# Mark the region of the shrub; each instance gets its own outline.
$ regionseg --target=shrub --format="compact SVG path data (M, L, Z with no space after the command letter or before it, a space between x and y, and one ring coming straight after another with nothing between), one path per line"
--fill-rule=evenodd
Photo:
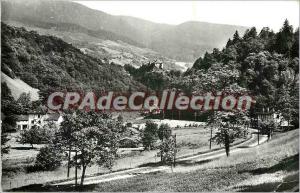
M41 127L37 125L33 125L30 129L22 131L21 133L20 142L23 143L30 143L33 149L33 144L42 144L51 143L51 142L55 135L55 133L57 130L56 124L50 123L48 124L47 124L42 127Z
M41 148L40 151L37 156L35 164L35 168L39 169L40 170L54 170L60 166L61 165L63 156L62 153L56 150L55 147L51 146L48 146Z
M42 134L40 127L36 125L35 125L30 128L30 129L22 131L21 133L20 142L24 144L25 143L30 143L33 149L33 144L41 144L44 138L44 136Z
M147 121L146 124L145 128L142 135L142 142L145 149L149 150L154 149L154 144L158 138L158 125L155 123L151 121Z
M137 148L139 144L140 143L132 139L126 138L127 139L120 140L120 143L119 147L124 148Z

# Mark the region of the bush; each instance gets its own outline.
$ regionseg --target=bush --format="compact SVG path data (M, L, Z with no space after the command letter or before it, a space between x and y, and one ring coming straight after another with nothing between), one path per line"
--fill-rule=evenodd
M171 135L172 132L170 127L169 124L161 124L158 130L158 136L160 140L167 139L169 139Z
M44 138L44 136L42 134L40 127L36 125L35 125L30 128L30 129L22 131L21 133L20 142L24 144L27 143L31 144L31 145L33 149L33 144L41 144Z
M20 140L19 141L24 144L25 143L30 143L33 149L33 144L49 144L54 138L58 128L57 127L54 123L50 122L50 123L45 125L42 127L41 127L38 125L33 125L30 129L22 131L21 134Z
M146 150L149 150L154 149L155 145L154 144L158 138L158 125L155 123L151 121L147 121L145 127L145 128L142 135L142 143Z
M139 144L139 142L135 141L136 140L125 138L127 139L120 140L120 144L119 147L124 148L137 148Z
M39 169L40 170L54 170L60 166L61 165L63 156L62 153L57 151L54 147L50 146L48 146L41 148L40 151L37 156L35 164L35 168Z

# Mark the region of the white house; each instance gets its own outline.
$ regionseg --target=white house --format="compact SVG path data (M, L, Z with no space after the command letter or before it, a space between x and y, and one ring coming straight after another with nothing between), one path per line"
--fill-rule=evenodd
M19 115L17 118L17 123L16 121L17 126L17 130L25 130L30 128L34 125L37 125L42 126L50 122L52 122L55 124L59 125L63 120L62 116L58 113L45 113L47 114L35 113L32 112L27 115Z
M272 111L263 112L265 111L262 112L264 113L259 113L258 116L258 120L263 121L267 121L265 120L269 121L272 120L279 126L284 127L288 126L288 121L284 119L284 118L280 113L276 113Z

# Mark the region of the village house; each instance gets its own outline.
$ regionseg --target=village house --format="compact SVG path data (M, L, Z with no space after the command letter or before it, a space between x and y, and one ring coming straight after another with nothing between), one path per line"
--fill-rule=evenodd
M45 109L39 108L39 109L32 111L28 112L28 114L26 115L21 115L17 116L16 129L20 131L20 130L24 130L29 129L34 125L42 126L50 122L59 125L63 120L62 115L58 113L48 113Z
M257 116L259 117L257 117L259 121L275 121L273 122L282 128L290 126L287 120L285 120L283 116L279 113L276 113L274 110L264 109L263 108L262 112L258 113Z

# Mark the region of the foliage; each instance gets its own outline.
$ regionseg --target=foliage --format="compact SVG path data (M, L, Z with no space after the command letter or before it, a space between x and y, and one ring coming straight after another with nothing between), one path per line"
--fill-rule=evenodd
M147 121L144 129L142 135L142 143L145 148L145 149L149 150L154 148L154 144L158 138L158 125L155 123L151 121Z
M160 140L169 139L171 135L171 129L169 125L170 124L164 123L166 124L162 124L159 126L158 133L158 137Z
M121 134L124 129L120 122L113 121L110 115L103 113L89 112L85 112L77 111L72 113L64 115L64 120L61 124L59 132L59 137L60 147L64 149L72 149L78 152L78 156L73 158L77 160L78 165L82 168L81 184L83 184L86 168L90 166L95 163L101 166L111 168L116 157L117 150L119 145L119 139Z
M176 145L175 138L171 136L172 132L172 131L169 124L165 123L167 124L161 124L157 132L158 132L158 136L161 141L160 147L160 151L161 161L163 164L172 164L174 160L174 157L176 153Z
M1 27L2 31L1 36L2 41L1 48L2 59L1 66L7 75L20 77L31 86L45 92L50 89L90 89L103 90L108 89L120 91L124 91L128 89L129 85L134 89L142 88L142 85L132 80L132 78L127 75L122 66L106 63L101 60L82 53L80 50L58 38L50 36L46 36L40 35L33 31L27 31L23 28L12 27L1 22Z
M232 144L237 138L241 138L246 136L247 132L245 125L246 121L246 117L245 113L244 113L238 111L234 112L216 112L215 119L216 125L218 130L212 140L216 141L217 144L223 144L226 152L226 155L229 156L230 150L230 144Z
M160 145L160 150L161 158L162 158L161 162L165 164L172 164L174 161L174 157L176 153L176 146L175 141L173 137L170 137L163 140Z
M187 71L178 81L180 84L180 88L191 87L193 91L200 90L202 91L213 90L219 91L235 82L237 87L244 88L256 98L255 111L267 107L274 110L279 113L282 112L285 119L297 126L299 114L298 105L299 101L298 96L298 92L299 58L299 28L294 33L292 25L286 20L278 33L275 33L267 27L263 28L258 35L256 28L252 28L246 31L242 39L237 32L234 34L233 39L228 41L226 47L221 50L214 49L211 53L207 53L195 61L193 68Z
M46 146L41 148L38 154L37 155L35 163L35 167L41 170L54 170L60 166L62 162L63 158L63 154L62 151L60 151L52 145L48 145Z
M33 149L33 144L41 144L50 143L54 138L56 130L54 129L57 129L55 125L50 123L44 126L34 125L32 126L28 129L21 131L20 136L20 142L23 143L30 143Z
M17 102L20 107L20 112L18 113L22 114L26 114L28 113L31 108L32 110L32 104L30 100L30 93L24 93L23 91L19 97L16 102Z
M2 123L1 130L1 155L2 155L9 152L9 145L6 144L9 140L8 136L8 132L14 131L16 126L17 117L16 116L20 111L20 107L13 97L10 90L5 82L1 82L1 119Z

